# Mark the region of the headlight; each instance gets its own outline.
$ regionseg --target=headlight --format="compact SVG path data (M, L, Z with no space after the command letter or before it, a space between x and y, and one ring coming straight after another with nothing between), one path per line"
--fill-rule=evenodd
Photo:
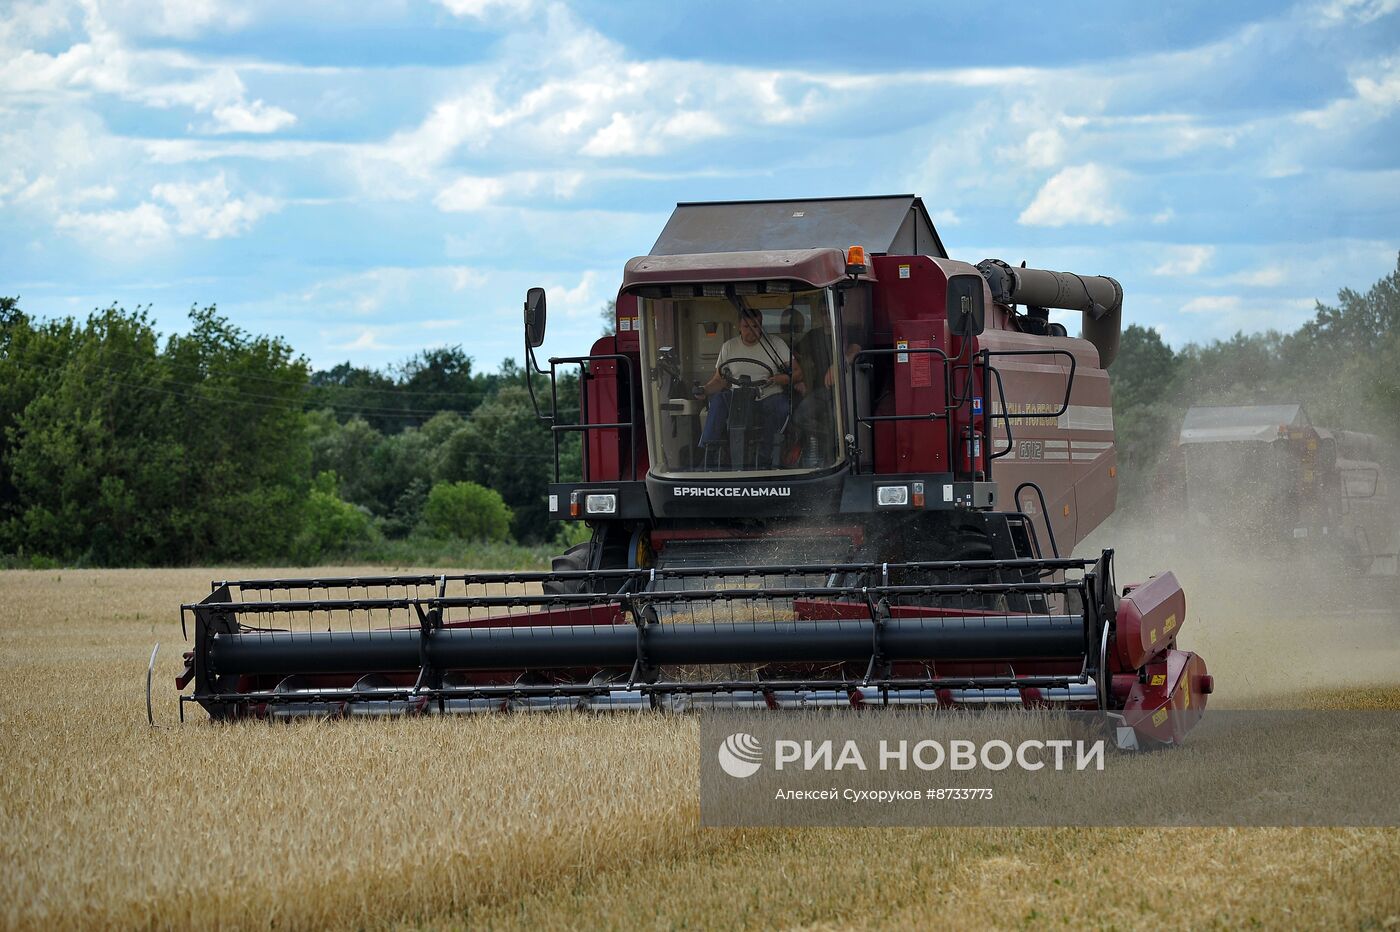
M590 515L599 514L614 514L617 510L617 495L612 493L604 494L595 493L586 495L585 502L585 512Z
M909 488L906 484L896 486L877 486L876 490L877 496L877 506L906 506L909 501Z

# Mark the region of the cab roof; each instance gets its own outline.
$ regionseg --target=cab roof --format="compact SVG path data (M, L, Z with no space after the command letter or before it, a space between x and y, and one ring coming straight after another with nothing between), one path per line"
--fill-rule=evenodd
M859 197L678 203L649 255L660 256L834 248L843 251L854 244L864 246L868 255L925 255L947 259L947 253L920 197L911 194Z

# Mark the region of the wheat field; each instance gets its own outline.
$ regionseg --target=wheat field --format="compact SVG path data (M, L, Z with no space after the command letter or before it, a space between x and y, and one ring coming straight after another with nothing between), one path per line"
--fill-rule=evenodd
M399 928L518 927L857 928L890 926L1176 928L1221 926L1385 928L1400 927L1400 829L1121 829L721 830L700 828L694 717L545 715L478 718L211 725L199 713L178 725L171 686L181 651L177 605L198 598L221 570L15 571L0 573L0 724L6 748L0 770L0 915L6 928ZM1400 708L1394 668L1396 628L1382 618L1367 623L1390 632L1388 648L1327 640L1372 659L1360 682L1290 695L1291 704ZM1271 677L1232 678L1215 662L1223 703L1269 705ZM1232 663L1248 664L1239 629L1206 623L1198 636ZM145 724L144 670L152 643L159 640L156 729Z

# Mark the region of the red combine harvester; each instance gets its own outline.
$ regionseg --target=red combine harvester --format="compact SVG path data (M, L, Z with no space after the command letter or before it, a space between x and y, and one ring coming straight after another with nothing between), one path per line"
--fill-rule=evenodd
M1193 406L1186 413L1180 434L1161 476L1166 493L1162 497L1169 513L1195 527L1206 527L1247 540L1255 550L1273 555L1299 554L1332 559L1359 575L1396 575L1398 519L1392 487L1396 454L1376 435L1314 426L1302 404L1277 404Z
M1186 600L1172 573L1117 591L1110 551L1082 560L1069 551L1115 507L1116 469L1107 371L1119 341L1122 290L1114 279L949 259L920 198L909 196L679 204L650 254L627 262L617 300L617 328L586 355L535 361L547 320L545 294L532 288L525 305L526 368L551 389L565 366L582 371L580 411L541 405L558 449L575 437L584 447L582 482L556 480L547 491L553 517L587 521L592 539L556 559L552 572L224 581L185 611L193 620L194 648L178 684L214 718L505 711L916 706L1045 707L1111 712L1125 744L1177 744L1203 711L1213 683L1200 656L1176 647ZM1083 312L1083 338L1071 338L1048 314L1054 308Z

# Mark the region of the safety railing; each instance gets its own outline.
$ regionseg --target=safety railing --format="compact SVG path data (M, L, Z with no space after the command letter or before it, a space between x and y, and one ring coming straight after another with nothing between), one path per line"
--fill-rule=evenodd
M1006 456L1015 447L1011 429L1011 419L1028 415L1009 412L1004 386L1000 370L990 365L990 358L997 357L1059 356L1069 359L1069 371L1066 379L1064 396L1059 407L1052 411L1035 413L1029 416L1041 418L1059 418L1069 410L1078 360L1071 351L1057 349L1036 350L994 350L984 351L990 373L996 385L1001 410L997 412L997 405L988 404L987 421L1003 420L1006 431L1007 448L989 454L990 460ZM990 429L988 433L990 445Z
M553 448L555 482L561 482L560 449L562 435L579 432L586 439L589 432L605 430L624 431L629 463L628 480L637 480L637 424L633 359L625 354L596 354L567 357L550 357L547 370L537 367L531 354L526 367L526 384L538 417L550 425ZM627 419L623 421L592 422L589 404L588 380L595 378L588 367L601 362L614 362L617 367L616 385L619 402L625 396ZM579 422L560 423L558 380L559 366L579 366ZM535 368L535 374L547 374L550 382L550 407L548 413L542 413L534 391L530 368ZM585 454L582 458L585 482L590 478L587 474L591 458Z
M868 414L861 411L855 378L847 378L848 405L858 432L862 426L869 431L870 442L874 443L874 435L877 424L901 422L929 422L941 420L945 422L945 444L951 458L954 447L954 429L950 414L958 407L954 402L949 355L939 347L892 348L865 349L855 353L848 366L848 371L863 369L868 372L873 369L875 359L894 356L898 362L912 364L910 358L918 354L937 357L942 375L944 405L940 408L918 413L887 415ZM852 472L860 472L860 456L855 454L852 458ZM857 444L861 440L857 433Z

